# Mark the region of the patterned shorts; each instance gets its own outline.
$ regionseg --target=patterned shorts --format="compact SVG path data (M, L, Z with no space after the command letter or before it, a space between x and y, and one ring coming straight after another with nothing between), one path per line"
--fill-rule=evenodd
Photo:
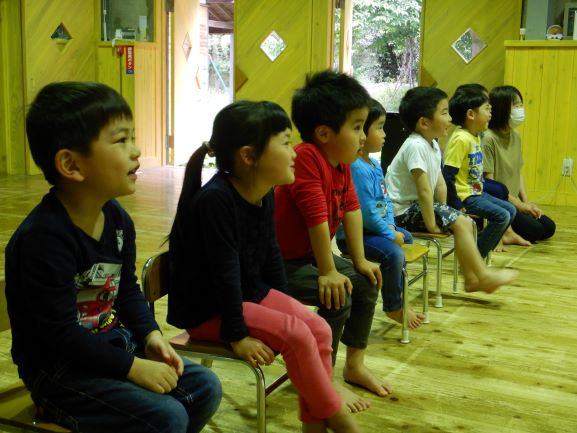
M415 201L402 215L395 216L395 223L409 231L417 232L416 231L426 232L427 230L423 219L419 202ZM452 226L458 217L465 214L445 204L438 203L434 203L433 208L437 225L444 231L449 231L449 227Z

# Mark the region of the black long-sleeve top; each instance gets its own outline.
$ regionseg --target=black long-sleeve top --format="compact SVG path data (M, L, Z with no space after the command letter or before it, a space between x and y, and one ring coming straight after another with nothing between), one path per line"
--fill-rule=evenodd
M286 291L287 284L282 257L277 243L274 219L274 195L272 191L263 198L261 206L252 205L242 198L229 181L227 174L219 172L187 203L179 208L175 220L175 227L170 238L170 262L171 266L168 303L168 322L179 328L191 328L217 316L221 316L221 338L232 343L250 335L242 315L242 302L260 302L268 293L271 288Z
M105 219L104 229L100 240L96 240L85 233L74 224L52 190L26 218L15 232L6 248L6 294L12 331L12 356L22 378L31 378L42 368L47 368L60 361L70 362L78 368L124 379L133 363L133 355L117 346L109 331L121 324L133 332L138 341L143 342L145 336L158 328L137 283L135 272L135 233L133 223L128 215L115 200L107 202L102 209Z

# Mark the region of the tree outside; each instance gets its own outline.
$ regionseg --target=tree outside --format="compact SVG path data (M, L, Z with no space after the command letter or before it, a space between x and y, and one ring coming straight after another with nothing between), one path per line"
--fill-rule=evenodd
M388 111L397 111L400 101L406 90L418 84L418 68L420 53L420 19L422 0L354 0L353 7L353 49L352 56L353 74L367 89L373 97L381 102Z

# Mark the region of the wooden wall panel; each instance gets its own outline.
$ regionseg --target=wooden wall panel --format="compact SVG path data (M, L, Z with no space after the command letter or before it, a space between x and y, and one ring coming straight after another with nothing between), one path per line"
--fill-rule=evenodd
M95 8L93 2L82 2L75 0L61 0L57 1L41 0L22 0L23 24L24 70L25 81L26 103L30 103L41 88L49 82L71 80L96 80ZM72 37L66 44L61 44L50 38L61 22ZM31 174L40 173L31 158L27 158L27 173Z
M458 85L470 82L478 82L489 88L503 83L504 63L504 40L518 38L521 19L522 0L500 1L497 8L494 0L423 0L421 70L425 69L437 83L438 87L445 90L450 96ZM450 46L469 27L488 45L467 65Z
M329 55L332 45L332 32L328 28L332 21L332 0L297 0L289 2L281 0L269 0L265 2L255 2L251 0L235 0L235 67L241 70L248 79L235 95L235 99L271 100L280 104L290 114L291 99L295 89L303 85L306 73L330 67ZM273 63L259 47L272 30L277 32L288 46Z
M577 205L577 186L572 178L561 176L562 160L567 157L577 160L577 140L574 128L577 123L577 110L574 101L577 96L577 41L507 41L506 46L506 58L505 83L517 87L523 95L525 104L526 118L525 123L518 129L523 139L523 155L525 163L523 173L529 198L537 203L561 205Z
M20 2L13 0L0 0L0 173L17 174L25 174L26 166L26 156L27 150L24 125L25 110L22 59L22 45L21 38L22 32Z

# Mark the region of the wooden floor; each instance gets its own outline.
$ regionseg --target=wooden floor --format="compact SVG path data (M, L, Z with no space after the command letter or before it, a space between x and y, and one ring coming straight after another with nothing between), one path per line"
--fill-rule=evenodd
M399 343L400 327L388 321L378 306L367 353L367 364L394 385L394 394L383 399L359 390L373 404L369 411L355 415L365 432L577 432L577 208L549 208L545 211L559 224L555 239L528 248L510 247L507 252L493 254L493 266L507 266L520 270L520 277L512 286L504 288L493 295L464 295L450 295L448 274L444 277L445 308L436 309L431 305L431 324L411 333L412 342L406 346ZM136 222L138 269L147 257L159 251L172 222L183 173L183 168L146 169L139 177L137 194L120 200ZM252 392L254 380L248 368L215 362L213 369L223 381L224 397L219 411L204 431L223 433L255 431L255 398ZM11 234L23 217L38 201L47 188L41 177L0 177L0 241L2 252ZM289 383L267 398L269 433L299 432L296 393ZM16 380L16 371L9 356L10 334L6 332L0 334L0 388ZM284 370L281 361L265 369L268 377L272 378ZM164 308L156 314L167 335L172 335L177 331L164 323ZM339 378L343 360L341 350L335 372ZM4 259L0 263L0 275L4 275Z

